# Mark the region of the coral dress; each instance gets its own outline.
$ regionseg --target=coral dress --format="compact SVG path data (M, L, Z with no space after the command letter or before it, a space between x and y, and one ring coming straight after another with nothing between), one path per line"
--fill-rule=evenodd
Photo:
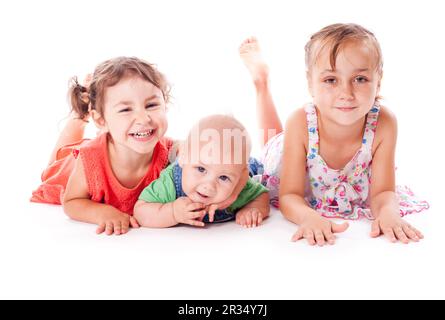
M124 187L117 179L112 171L108 156L107 139L108 135L105 133L92 140L83 140L78 143L65 146L58 150L56 157L56 161L50 165L43 172L41 177L42 183L32 194L31 201L35 202L55 204L61 204L61 200L70 175L74 167L76 158L80 156L85 172L90 199L96 202L108 204L128 214L132 215L134 205L143 189L153 181L159 177L160 173L169 163L169 154L173 144L172 140L165 138L161 139L156 145L153 151L152 161L145 176L141 180L138 185L131 189Z

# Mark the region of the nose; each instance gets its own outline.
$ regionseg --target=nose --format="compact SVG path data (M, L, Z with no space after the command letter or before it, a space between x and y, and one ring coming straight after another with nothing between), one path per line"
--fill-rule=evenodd
M152 120L149 113L145 110L145 106L143 107L138 109L135 114L135 120L137 124L139 124L143 125L148 123Z
M216 184L213 180L211 181L206 181L202 186L204 192L209 196L213 196L215 194L216 190Z
M339 91L339 96L341 100L345 100L349 101L354 99L353 89L353 85L349 82L347 81L342 83L339 87L340 93Z

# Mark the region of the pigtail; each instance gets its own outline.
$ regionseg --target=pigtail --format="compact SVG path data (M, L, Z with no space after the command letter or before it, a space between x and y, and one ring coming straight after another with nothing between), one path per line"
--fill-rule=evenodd
M71 107L71 111L77 113L80 119L84 120L89 115L90 107L89 109L90 101L88 88L83 86L78 82L77 77L73 77L70 81L69 96Z

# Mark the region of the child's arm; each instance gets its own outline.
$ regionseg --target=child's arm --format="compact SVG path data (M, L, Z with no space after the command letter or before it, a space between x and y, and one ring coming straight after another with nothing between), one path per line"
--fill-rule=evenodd
M203 217L206 213L204 209L204 205L200 203L193 203L188 197L181 197L170 203L158 203L146 202L142 200L138 200L134 209L134 215L142 227L163 228L174 226L180 223L202 227L206 224L196 219Z
M71 219L84 222L93 223L99 225L96 231L98 234L105 231L107 235L115 234L118 235L127 233L130 225L133 227L139 227L136 219L110 205L95 202L90 200L87 183L82 162L79 156L76 162L67 184L62 203L64 211Z
M340 225L331 222L309 207L304 198L306 173L306 156L307 152L305 144L308 138L305 109L301 108L294 112L288 120L286 124L284 140L284 146L280 184L280 208L284 216L289 220L300 226L298 230L294 235L292 239L294 241L305 238L310 245L323 245L327 242L332 245L335 241L334 233L345 231L349 225L346 223Z
M241 209L236 213L236 223L246 227L255 227L261 224L263 220L267 218L270 212L269 195L267 192L264 192L255 199L248 203Z
M377 145L374 152L371 170L370 203L372 213L376 220L372 223L371 237L377 237L382 233L392 242L400 241L404 243L408 243L409 239L416 241L424 237L421 233L406 222L400 217L398 200L395 191L395 153L397 137L397 122L395 116L389 112L386 108L381 107L377 132L375 137Z

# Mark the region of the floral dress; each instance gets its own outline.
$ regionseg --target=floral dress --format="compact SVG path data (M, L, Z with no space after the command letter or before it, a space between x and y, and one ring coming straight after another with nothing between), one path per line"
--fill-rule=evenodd
M380 107L376 105L368 113L361 147L343 169L336 170L329 167L319 153L319 140L316 107L312 104L308 104L305 108L307 118L308 134L309 138L307 155L305 199L311 207L325 217L333 218L354 219L362 217L373 219L369 204L369 191L371 174L372 146L376 129ZM264 148L261 160L264 166L264 171L262 182L270 191L271 204L279 208L278 195L283 147L284 133L280 134L272 138ZM405 186L397 186L396 191L399 198L400 215L403 216L415 212L419 212L429 207L428 202L417 199L410 189Z

